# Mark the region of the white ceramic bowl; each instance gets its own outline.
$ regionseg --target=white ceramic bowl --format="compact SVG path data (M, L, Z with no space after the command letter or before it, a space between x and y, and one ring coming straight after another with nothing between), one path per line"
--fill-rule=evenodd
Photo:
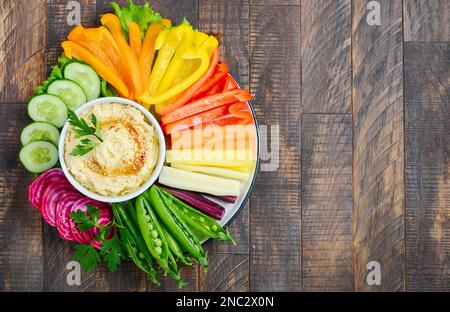
M99 201L111 203L116 202L123 202L136 197L149 188L157 179L164 164L166 151L164 134L159 124L153 115L147 110L135 102L130 100L118 97L105 97L103 98L99 98L91 101L78 108L75 112L78 116L82 112L97 104L106 102L115 103L133 106L134 107L143 113L151 125L155 128L159 144L159 154L157 163L151 176L140 188L133 192L125 195L112 197L104 196L100 195L89 190L83 186L72 176L67 167L64 158L64 143L69 124L67 121L62 130L58 146L59 159L63 171L66 177L73 186L80 192L86 196Z

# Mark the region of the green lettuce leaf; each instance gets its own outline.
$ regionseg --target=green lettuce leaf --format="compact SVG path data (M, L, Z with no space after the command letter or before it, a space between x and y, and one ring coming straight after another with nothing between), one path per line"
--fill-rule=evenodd
M36 95L40 95L46 93L47 88L49 84L56 80L63 79L63 70L64 66L72 61L67 57L63 54L58 58L58 64L53 66L52 65L52 70L50 76L40 85L35 88L35 93Z
M113 88L105 79L101 78L101 96L104 97L117 97L118 95L116 91Z
M111 5L113 8L120 21L123 31L128 39L128 31L130 22L133 21L137 23L141 30L142 36L143 38L147 29L151 23L162 23L162 18L159 13L153 11L150 6L148 2L143 5L136 5L132 0L128 0L128 5L121 8L116 2L111 2Z

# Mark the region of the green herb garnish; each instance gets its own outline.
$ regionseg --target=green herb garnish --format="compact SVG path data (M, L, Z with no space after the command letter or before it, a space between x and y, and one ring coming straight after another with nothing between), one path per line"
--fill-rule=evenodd
M74 254L74 259L80 262L81 267L85 272L96 268L97 264L101 261L101 256L111 272L116 271L118 266L126 254L123 244L116 231L110 239L106 238L115 225L111 222L103 225L98 223L101 212L102 211L89 203L87 213L80 210L71 213L70 216L76 224L78 229L84 232L90 231L93 227L98 229L98 235L92 240L98 242L101 246L100 250L97 250L94 246L92 242L89 244L80 244L75 246L76 251Z
M69 110L69 123L74 127L74 131L76 138L81 138L79 137L91 135L96 137L100 142L104 142L100 136L100 133L98 127L98 122L96 117L92 112L90 116L91 122L93 126L89 126L83 118L79 118L72 110ZM90 152L97 144L97 143L88 138L80 139L80 144L76 145L70 154L70 155L75 156L81 156L86 154Z

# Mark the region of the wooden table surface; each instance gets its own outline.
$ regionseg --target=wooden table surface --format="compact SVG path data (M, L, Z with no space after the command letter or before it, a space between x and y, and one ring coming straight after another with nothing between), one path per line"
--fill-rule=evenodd
M197 266L182 269L182 275L189 282L185 290L194 291L399 291L450 290L450 0L226 0L152 0L153 8L177 22L185 15L198 29L216 34L221 38L223 58L255 97L255 107L260 124L265 125L279 140L279 162L274 170L260 172L250 200L230 228L238 242L236 247L207 242L211 268L207 274ZM19 130L29 122L25 105L34 87L42 81L61 52L60 43L72 27L67 24L68 0L1 0L0 8L0 291L176 291L176 284L165 277L160 288L154 288L133 264L122 265L117 273L110 273L103 265L94 273L82 273L81 286L68 286L66 264L71 261L73 248L58 237L56 231L44 224L39 213L27 202L27 186L32 177L18 162ZM81 5L81 23L86 26L99 25L99 14L111 10L107 0L77 0ZM369 285L377 266L381 275L380 285ZM377 3L380 7L381 25L376 25Z

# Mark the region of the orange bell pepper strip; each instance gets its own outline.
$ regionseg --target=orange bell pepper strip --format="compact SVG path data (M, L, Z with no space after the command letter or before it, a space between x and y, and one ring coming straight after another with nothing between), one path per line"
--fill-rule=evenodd
M105 44L104 39L104 32L97 28L88 28L86 29L80 25L78 25L69 33L68 38L69 40L79 44L88 50L97 58L108 67L111 71L120 76L123 81L125 78L118 68L116 62L113 51L113 47L109 47L109 43ZM102 27L104 31L109 32Z
M101 61L94 55L86 49L80 45L74 42L70 41L65 41L62 43L62 47L66 56L70 59L74 57L91 65L97 73L114 87L118 91L119 95L125 97L129 97L129 91L125 83L121 79L118 75L109 68Z
M146 86L149 84L149 80L155 54L155 42L157 37L161 31L164 26L171 27L171 21L167 19L163 19L163 24L153 23L149 26L145 34L141 50L138 61L141 74L141 78L144 86Z
M184 106L173 112L162 117L161 120L163 124L167 124L211 109L238 101L244 101L251 100L252 96L245 90L239 89L225 92L204 97Z
M98 34L90 37L86 36L86 30L82 25L78 25L73 29L72 29L68 35L68 40L75 42L82 46L88 50L93 54L102 62L108 67L112 70L116 71L118 73L114 67L111 61L104 51L100 49L97 43L102 38Z
M134 93L131 95L136 96L141 94L143 89L137 57L131 48L128 44L122 31L119 19L117 16L111 13L107 13L101 17L101 23L109 29L113 38L117 45L121 53L122 60L127 70L128 74L128 84Z
M139 56L142 45L142 41L141 32L139 25L133 21L131 21L129 27L129 44L131 48L134 52L137 57Z
M102 34L102 39L100 43L99 43L101 47L108 56L112 62L115 67L119 72L122 77L123 81L127 81L126 80L128 73L124 63L122 61L121 53L119 48L113 38L109 30L103 26L96 28L91 29L97 31ZM88 32L92 30L87 28L86 33L90 33Z
M179 131L185 130L195 126L204 124L205 123L210 122L227 114L228 112L228 105L224 105L208 111L182 119L166 125L165 130L166 134L170 134Z
M220 56L220 52L217 47L212 54L209 66L207 70L203 76L189 88L185 91L173 102L165 106L159 107L156 108L156 112L161 115L166 115L172 112L181 107L192 99L193 95L205 82L208 78L212 76L216 68Z

